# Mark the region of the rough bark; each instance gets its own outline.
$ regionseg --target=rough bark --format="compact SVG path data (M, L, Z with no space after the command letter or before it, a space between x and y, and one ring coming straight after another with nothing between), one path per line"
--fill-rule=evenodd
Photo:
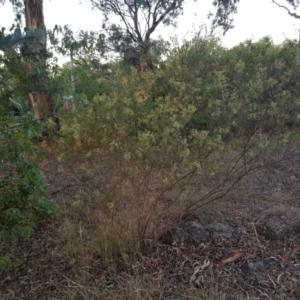
M44 120L50 117L52 109L51 104L51 98L49 94L45 94L40 92L31 92L33 93L29 93L29 97L30 105L34 113L35 118L39 120Z
M22 48L22 53L24 57L25 57L29 64L33 64L34 62L38 62L45 61L46 45L46 33L44 21L43 8L43 0L24 0L25 9L25 13L26 29L28 32L32 31L36 31L36 35L34 41L30 39L30 42L25 42Z
M27 43L25 42L22 49L22 56L26 59L27 63L26 70L29 76L36 66L37 67L42 68L46 66L46 31L44 22L43 5L43 0L24 0L25 10L26 29L28 32L33 31L37 31L36 39ZM31 108L34 112L35 117L39 120L46 121L49 117L53 118L56 123L58 122L58 119L54 117L54 107L51 95L45 93L41 91L33 91L28 94Z
M43 5L43 1L41 0L24 0L25 9L25 13L26 27L31 30L34 30L41 27L42 25L44 28L44 24Z

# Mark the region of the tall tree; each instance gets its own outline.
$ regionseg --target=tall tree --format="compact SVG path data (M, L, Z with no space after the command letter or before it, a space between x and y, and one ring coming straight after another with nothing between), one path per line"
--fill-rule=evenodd
M177 16L183 13L184 5L189 1L179 0L91 0L93 7L102 11L105 17L103 23L103 27L108 33L108 40L112 45L114 50L120 53L134 64L138 64L146 59L153 44L152 35L160 24L167 25L175 25ZM208 16L213 18L213 28L221 27L224 31L224 33L233 27L233 19L232 15L237 12L238 4L241 0L212 0L212 4L217 10ZM117 16L121 22L117 24L108 21L110 16Z
M122 53L125 57L129 55L129 60L132 59L134 64L142 59L147 59L151 45L151 36L160 24L169 25L175 25L176 17L183 12L183 8L184 0L91 0L93 7L98 9L103 12L105 19L102 26L108 31L109 39L115 51ZM117 25L112 23L108 23L110 16L116 16L120 18L121 23Z
M54 113L54 108L51 96L47 89L47 83L48 81L46 60L48 56L46 45L47 35L44 21L43 6L43 0L26 0L22 1L18 0L10 0L16 13L16 20L21 21L23 12L25 16L25 35L22 36L20 26L19 29L19 35L17 39L15 35L5 36L2 31L0 38L3 41L6 37L9 41L18 40L17 44L6 47L5 54L9 54L6 60L7 64L12 64L13 61L20 60L19 68L24 68L17 76L20 82L26 82L26 84L21 84L23 93L27 93L31 106L34 111L36 118L45 120ZM16 46L20 46L20 53L14 50Z
M22 54L27 63L26 67L27 75L33 75L37 69L43 70L42 74L45 75L46 49L46 31L44 22L43 5L43 0L24 0L25 12L25 19L27 38L34 32L34 39L27 39L23 45L22 50ZM41 119L47 115L51 115L52 111L50 103L51 103L51 96L48 94L41 91L31 91L29 94L30 103L35 112L36 118ZM43 84L43 79L40 78L39 80L42 86Z

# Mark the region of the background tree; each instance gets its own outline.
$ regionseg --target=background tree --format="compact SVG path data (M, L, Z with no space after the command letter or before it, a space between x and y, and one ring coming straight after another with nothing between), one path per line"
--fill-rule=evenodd
M215 29L219 27L223 28L224 34L230 29L233 28L233 20L232 15L237 12L237 7L240 0L213 0L213 6L217 8L215 13L210 13L209 16L210 17L214 16L212 24L212 28Z
M91 0L93 7L98 9L103 12L105 19L102 26L107 30L109 36L108 40L112 46L113 50L123 54L126 59L134 65L139 65L141 57L144 59L149 58L149 51L152 45L151 36L160 24L169 25L175 25L176 17L183 12L183 8L184 0L114 0ZM120 24L107 23L109 19L112 15L118 16L121 21ZM150 68L151 61L149 59L148 63Z
M210 13L208 17L213 17L213 23L212 21L213 29L220 28L224 29L224 34L230 29L234 27L233 24L233 14L237 13L238 5L241 0L213 0L213 6L217 8L215 13ZM272 2L281 8L285 9L288 13L290 15L295 18L300 18L300 15L292 11L298 8L300 4L300 0L282 0L281 2L287 3L287 5L284 5L277 1L272 0Z
M65 56L70 56L70 70L69 79L71 79L71 86L67 92L64 88L64 94L70 95L74 95L76 88L77 79L75 75L75 71L76 63L81 60L85 61L93 62L93 65L101 65L100 61L102 57L103 58L105 50L104 45L104 40L105 36L101 34L91 31L90 32L84 31L80 31L79 35L75 36L73 32L69 26L65 26L62 28L56 25L53 31L48 31L48 35L51 42L57 52ZM56 33L60 33L64 36L60 41L57 38ZM86 77L87 74L83 75Z

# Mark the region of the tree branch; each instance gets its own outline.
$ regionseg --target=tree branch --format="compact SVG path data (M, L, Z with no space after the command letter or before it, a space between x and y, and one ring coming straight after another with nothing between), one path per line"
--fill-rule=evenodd
M300 19L300 15L296 14L297 13L293 13L285 6L281 5L274 0L271 1L278 6L278 7L283 8L287 11L289 15L295 18Z
M139 43L143 42L142 41L142 37L139 27L138 15L138 11L139 7L137 5L136 0L134 4L135 9L134 14L134 22L135 30L137 34Z
M156 20L156 10L155 12L154 10L153 18L153 22L151 26L147 31L146 33L145 40L146 42L149 41L150 35L154 32L156 28L164 19L170 12L176 9L176 4L179 4L183 1L173 0L172 4L166 9L164 13L162 13L160 17ZM158 8L156 6L155 10Z
M138 40L134 35L135 30L134 29L130 23L127 20L125 16L126 16L121 10L120 5L119 7L118 1L114 1L115 5L113 6L116 8L111 10L113 11L114 9L116 13L120 16L124 23L126 27L127 31L127 32L131 37L134 40L132 41L138 42ZM113 2L111 1L110 1L111 3Z

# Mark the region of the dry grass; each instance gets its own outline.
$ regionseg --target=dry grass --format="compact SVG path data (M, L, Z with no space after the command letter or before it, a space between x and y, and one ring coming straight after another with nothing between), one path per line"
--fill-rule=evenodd
M149 234L141 244L139 227L145 216L144 206L135 203L143 203L143 195L135 193L127 183L120 188L117 183L109 184L113 178L101 159L93 157L83 171L81 160L70 168L66 165L61 173L56 162L49 162L45 168L48 179L52 186L52 192L62 209L63 218L40 228L39 232L29 241L22 241L12 250L15 268L1 275L0 299L6 300L17 299L80 299L84 300L97 299L127 300L150 299L187 299L228 300L259 299L299 299L300 293L298 268L283 269L287 266L296 265L300 255L300 240L295 236L288 237L282 242L270 242L255 233L253 222L268 218L284 218L292 222L299 218L298 181L293 178L300 166L294 163L276 166L253 174L247 180L242 182L222 200L204 208L216 217L237 226L243 234L239 240L224 239L189 248L163 245L155 240L155 236ZM180 194L179 204L208 191L210 187L209 181L196 179L191 184L189 189ZM216 262L224 255L239 249L246 253L242 260L221 268ZM274 262L274 269L252 271L245 268L248 261L263 260ZM205 259L210 261L209 267L197 274L196 282L190 280L199 265L203 264ZM179 192L175 189L164 194L162 205L168 204ZM148 233L155 232L155 225L151 220ZM176 214L180 205L169 212ZM288 182L283 189L282 183L283 179ZM111 198L118 198L113 204ZM149 188L147 199L151 196ZM154 195L158 192L152 188ZM162 228L168 224L161 223Z

